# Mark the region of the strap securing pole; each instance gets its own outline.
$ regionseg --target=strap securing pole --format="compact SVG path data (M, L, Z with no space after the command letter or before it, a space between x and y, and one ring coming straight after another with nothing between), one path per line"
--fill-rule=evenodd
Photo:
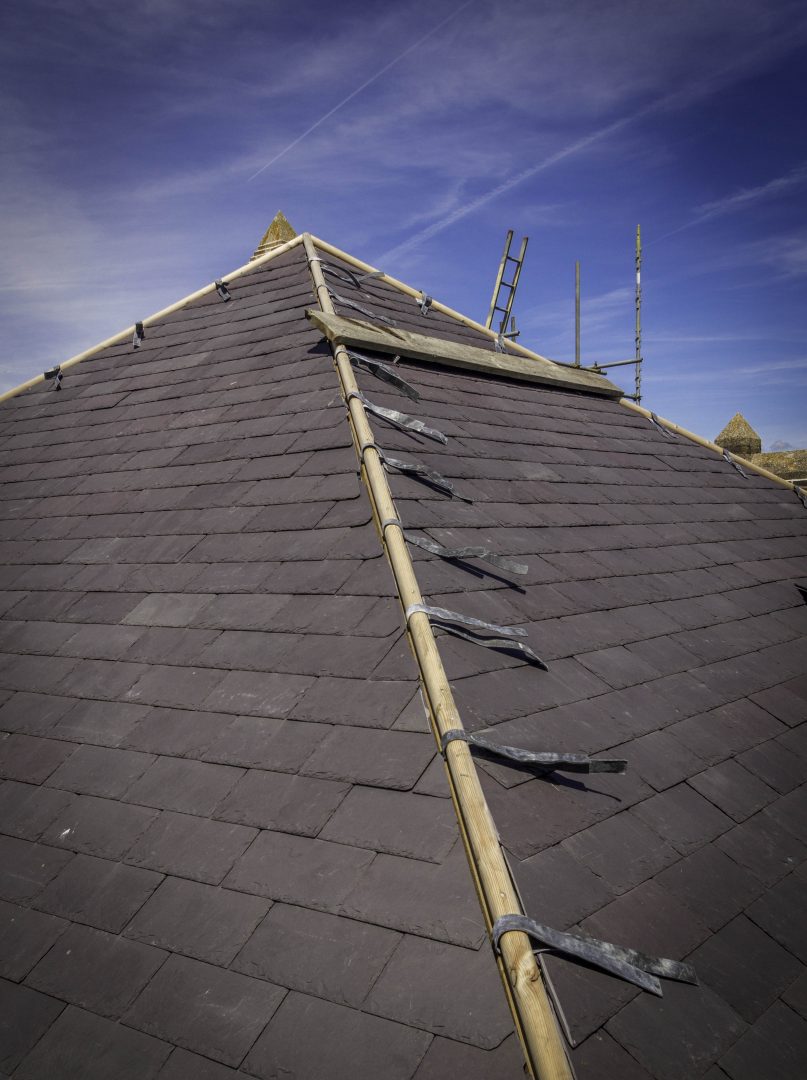
M626 772L627 762L622 759L593 759L581 753L535 752L515 747L495 743L482 736L470 733L461 728L444 732L441 741L443 755L449 742L458 740L468 743L472 750L476 750L484 756L504 759L518 766L527 767L544 773L558 771L577 773L611 773L622 774Z

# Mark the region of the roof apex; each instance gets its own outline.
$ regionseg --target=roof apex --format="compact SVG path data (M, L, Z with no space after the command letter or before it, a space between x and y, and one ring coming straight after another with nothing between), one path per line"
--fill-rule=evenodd
M263 236L251 259L256 259L284 243L295 238L297 234L283 213L278 211Z
M715 437L715 443L720 446L733 452L746 455L761 452L761 439L759 435L742 415L738 411L720 433Z

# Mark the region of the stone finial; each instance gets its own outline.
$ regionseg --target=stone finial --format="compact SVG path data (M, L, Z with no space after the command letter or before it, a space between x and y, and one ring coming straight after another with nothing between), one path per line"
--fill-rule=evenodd
M254 260L295 237L297 234L282 212L278 211L253 254L250 261Z
M747 457L761 452L761 438L740 413L736 413L726 426L714 440L717 445L738 455Z

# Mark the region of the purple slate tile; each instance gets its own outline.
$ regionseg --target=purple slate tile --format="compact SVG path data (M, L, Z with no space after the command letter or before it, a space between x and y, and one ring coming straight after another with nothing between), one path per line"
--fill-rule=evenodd
M517 1039L513 1036L507 1039L494 1051L486 1051L470 1045L439 1037L433 1040L415 1075L414 1080L489 1080L493 1077L517 1077L523 1066L523 1058ZM638 1077L625 1077L625 1080L638 1080Z
M285 1075L293 1076L298 1080L317 1080L326 1075L332 1080L353 1080L358 1076L384 1076L386 1080L409 1080L429 1045L430 1036L425 1032L311 997L292 992L283 1003L274 1018L249 1054L244 1067L247 1072L264 1080ZM317 1039L299 1039L300 1030L317 1030Z
M754 922L804 963L807 963L807 928L803 916L805 885L804 881L799 879L798 874L791 873L748 907L746 914Z
M198 630L185 627L178 628L168 627L151 627L143 631L124 656L127 661L158 664L169 656L176 665L193 666L200 662L200 657L204 649L220 635L218 630Z
M315 680L294 707L292 716L296 719L374 728L390 728L411 697L413 688L411 683L395 682L373 682L368 680L322 677Z
M717 838L715 844L738 864L749 869L766 884L770 885L790 872L807 857L807 846L779 823L766 811L762 811L735 828Z
M180 953L224 967L229 965L269 909L270 903L265 899L176 878L168 877L134 917L126 929L125 937Z
M51 1026L64 1007L63 1003L31 989L0 980L0 1068L10 1075ZM26 1075L24 1067L17 1075Z
M126 1024L231 1066L238 1066L283 999L285 991L271 984L172 954L123 1019ZM239 1024L232 1024L232 1015L237 1010Z
M76 796L65 810L58 815L42 837L48 844L86 854L114 860L120 859L156 817L156 811L89 796Z
M79 746L69 758L60 765L48 779L48 786L65 789L81 794L94 795L117 799L155 762L153 755L124 750L93 746Z
M202 707L210 710L252 715L283 718L287 717L312 683L312 678L292 675L238 671L231 671L224 677L221 672L215 673L219 685L202 701Z
M233 765L266 769L272 771L296 773L328 734L331 729L326 725L274 719L265 717L227 717L227 723L220 728L218 735L203 755L205 760ZM332 780L340 777L325 777Z
M153 665L147 668L143 665L128 665L140 669L136 678L126 687L125 698L129 702L190 709L202 707L205 701L226 678L222 672L193 668Z
M730 829L732 824L729 818L686 784L679 784L639 804L635 811L642 820L683 855L687 854Z
M0 730L33 734L47 733L65 713L74 706L75 702L73 698L52 696L40 693L17 692L10 697L0 706Z
M66 852L58 851L53 848L10 837L0 837L0 897L9 901L28 901L38 894L44 887L74 856Z
M737 864L714 845L707 845L659 873L654 880L688 907L712 930L717 930L759 896L764 890L763 884L752 870Z
M748 750L737 758L740 764L779 793L786 794L803 783L804 772L803 762L787 751L786 747L778 738L758 745Z
M414 733L339 726L332 729L325 728L326 736L302 767L302 772L309 775L378 787L407 790L413 786L434 754L433 737Z
M23 1062L16 1075L24 1080L49 1080L57 1075L93 1080L153 1080L172 1049L167 1044L80 1009L68 1006Z
M218 884L256 836L256 829L165 811L154 817L151 825L134 845L125 858L128 863L165 873L213 884Z
M243 774L242 770L226 766L168 757L158 757L145 773L130 786L126 794L127 802L190 814L210 815L234 787Z
M0 901L0 978L16 982L20 982L51 947L67 927L67 923L60 919L22 907Z
M147 596L124 617L123 622L133 626L162 627L185 627L192 623L198 615L210 602L214 597L209 594L182 594L160 593Z
M739 823L758 811L776 798L776 792L761 780L734 760L728 760L692 777L689 781L692 787Z
M704 761L667 731L658 731L649 733L634 741L615 748L611 752L614 757L624 757L628 763L628 768L634 769L659 792L703 771Z
M238 1073L228 1067L177 1047L173 1051L170 1057L158 1075L158 1080L237 1080Z
M98 624L92 624L78 628L56 651L59 655L81 658L116 660L122 658L142 634L143 630L139 628Z
M457 840L457 826L452 807L442 800L436 800L427 796L356 786L336 811L320 834L322 838L395 855L441 863Z
M216 809L216 818L264 828L310 836L316 836L348 793L350 787L333 781L259 770L250 770L242 776L228 796Z
M747 1027L737 1014L708 989L667 981L664 986L664 996L661 1000L645 993L638 996L607 1024L606 1031L659 1080L679 1080L704 1073L744 1032Z
M698 973L700 981L722 998L748 1023L754 1024L761 1015L796 980L803 967L792 955L741 914L709 939L690 956L689 961Z
M599 1077L618 1077L622 1080L650 1080L650 1074L605 1031L601 1030L594 1033L572 1052L571 1059L579 1077L595 1079Z
M779 1080L800 1080L804 1070L804 1062L807 1057L807 1021L783 1004L777 1002L768 1011L719 1061L720 1066L732 1080L752 1080L765 1075L775 1076Z
M76 749L73 744L16 733L0 738L0 777L35 784L39 784L46 780Z
M60 814L72 803L74 795L41 786L36 786L9 781L0 782L0 830L5 834L35 841L53 821Z
M606 905L613 899L614 891L599 877L560 846L543 851L517 864L514 873L526 911L531 917L544 924L564 930Z
M286 904L275 905L241 950L233 965L235 970L321 998L359 1008L401 939L398 933L361 922Z
M105 702L68 699L71 703L71 709L53 726L52 733L55 737L76 742L115 747L121 744L127 735L148 712L148 707L120 702Z
M161 876L154 872L79 854L54 878L34 902L37 908L76 922L87 924L98 929L119 933L134 914L148 898L161 881Z
M183 757L201 758L207 749L225 734L231 724L231 717L221 714L153 707L127 706L141 710L142 718L129 732L124 741L127 748L146 752L147 755L158 754Z
M148 982L165 960L166 954L159 950L83 926L71 926L27 977L26 984L110 1019L118 1018Z
M147 677L147 670L144 665L127 663L122 661L92 660L82 660L68 676L59 682L59 691L78 698L91 698L105 700L113 700L125 697L136 700L128 691L141 680Z

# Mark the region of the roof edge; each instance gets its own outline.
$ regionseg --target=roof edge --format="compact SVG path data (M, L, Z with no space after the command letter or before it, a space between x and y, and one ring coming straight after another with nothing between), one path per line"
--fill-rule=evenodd
M417 299L422 295L420 291L330 244L312 235L311 239L315 246L365 272L377 274L379 278L405 294ZM494 341L498 338L498 334L493 330L432 298L432 307L467 327L474 329ZM517 355L549 365L567 374L571 366L560 364L508 338L507 345ZM612 395L614 385L602 376L598 376L602 380L603 392ZM591 386L579 387L596 393Z
M668 429L674 433L714 452L720 457L729 452L714 442L696 434L665 418L658 415L628 399L621 398L619 404ZM748 459L739 455L731 453L730 458L739 465L794 492L799 495L801 489L796 482L781 477Z
M304 241L302 235L298 235L263 255L254 259L223 276L219 280L228 282L250 272L299 245ZM131 325L99 343L61 363L58 368L63 371L93 356L112 345L120 343L135 333L135 323ZM163 309L141 320L143 326L151 325L215 290L217 282L212 282ZM42 373L0 394L0 404L45 381L45 375Z

